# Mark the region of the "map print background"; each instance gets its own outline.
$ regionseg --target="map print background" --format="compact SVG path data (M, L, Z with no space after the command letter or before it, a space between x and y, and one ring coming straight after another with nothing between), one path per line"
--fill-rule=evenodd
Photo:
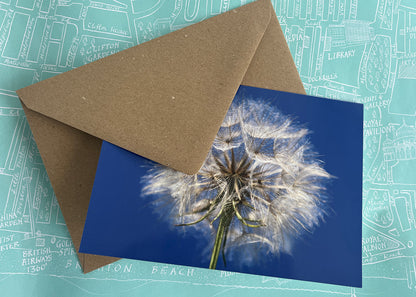
M16 95L15 90L221 13L253 1L237 0L148 0L144 1L112 0L80 1L52 0L0 0L0 291L2 296L136 296L140 294L151 296L169 295L172 291L181 296L376 296L414 296L416 292L416 196L416 100L416 0L272 0L290 49L308 94L363 103L365 111L364 132L363 252L363 285L361 289L177 266L127 260L121 260L86 275L82 273L66 227L28 125Z

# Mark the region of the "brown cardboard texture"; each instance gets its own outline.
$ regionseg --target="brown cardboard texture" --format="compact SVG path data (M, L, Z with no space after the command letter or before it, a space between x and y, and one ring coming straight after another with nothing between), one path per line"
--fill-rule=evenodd
M304 93L303 87L272 6L269 0L259 0L158 38L37 83L17 91L21 101L75 246L78 250L85 221L102 139L157 162L189 174L196 173L202 165L225 115L240 84L297 93ZM116 260L116 258L78 254L85 273Z

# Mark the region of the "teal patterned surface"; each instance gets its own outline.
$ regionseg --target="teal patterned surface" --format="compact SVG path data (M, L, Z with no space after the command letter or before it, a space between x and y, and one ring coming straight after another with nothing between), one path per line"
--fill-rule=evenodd
M29 128L15 93L17 89L213 16L252 1L238 0L150 0L143 1L113 0L79 1L55 0L0 0L0 296L34 296L220 296L416 296L416 196L416 27L416 0L272 0L292 54L308 94L363 103L365 110L364 135L363 251L363 289L353 288L184 267L127 260L122 260L86 275L82 273L66 227Z

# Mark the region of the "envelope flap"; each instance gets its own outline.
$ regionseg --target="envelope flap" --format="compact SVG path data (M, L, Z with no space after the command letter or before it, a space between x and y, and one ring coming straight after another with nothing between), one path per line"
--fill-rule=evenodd
M128 49L16 91L20 98L28 108L152 160L189 174L196 173L202 165L210 148L221 123L247 70L270 20L272 8L270 1L259 0L148 42Z

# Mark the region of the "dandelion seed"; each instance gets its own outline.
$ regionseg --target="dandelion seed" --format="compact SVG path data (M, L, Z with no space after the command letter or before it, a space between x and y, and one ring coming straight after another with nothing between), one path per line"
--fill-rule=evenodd
M270 105L249 100L232 104L201 170L196 175L188 175L156 164L144 178L143 194L164 197L172 207L174 224L178 226L193 226L203 228L214 228L215 235L209 268L215 269L220 252L225 265L226 261L225 253L232 247L258 245L273 253L278 253L285 249L285 241L306 232L312 232L325 215L324 182L331 177L322 166L322 162L316 158L307 137L309 131L295 124L291 118L282 114Z

